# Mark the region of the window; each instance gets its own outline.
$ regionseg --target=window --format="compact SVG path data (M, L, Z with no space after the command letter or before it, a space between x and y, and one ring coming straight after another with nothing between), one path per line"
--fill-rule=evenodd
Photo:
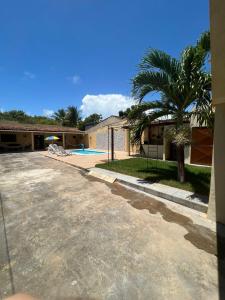
M1 142L16 142L16 134L1 134Z

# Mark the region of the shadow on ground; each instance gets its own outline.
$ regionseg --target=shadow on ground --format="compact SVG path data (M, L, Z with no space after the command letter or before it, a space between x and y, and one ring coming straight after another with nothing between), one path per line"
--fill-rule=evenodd
M177 169L176 165L172 165L167 168L163 169L164 168L157 168L157 166L148 168L139 169L138 172L146 174L145 178L143 179L149 182L160 182L162 183L168 181L173 180L177 178ZM209 192L210 178L207 173L191 173L186 167L186 181L190 186L194 192L195 193L209 196ZM178 184L181 185L181 183Z

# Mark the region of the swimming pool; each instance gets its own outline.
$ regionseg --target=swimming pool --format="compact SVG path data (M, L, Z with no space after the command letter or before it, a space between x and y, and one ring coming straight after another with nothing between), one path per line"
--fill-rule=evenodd
M73 150L72 149L71 154L78 155L97 155L106 154L106 152L94 150L88 149L75 149L77 150Z

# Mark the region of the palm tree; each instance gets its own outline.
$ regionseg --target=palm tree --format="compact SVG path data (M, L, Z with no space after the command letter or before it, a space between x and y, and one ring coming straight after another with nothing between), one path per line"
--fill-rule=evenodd
M76 127L81 119L81 114L78 108L74 106L68 106L66 113L66 123L69 127L70 126Z
M208 91L208 93L205 93L204 97L200 98L197 102L193 111L193 115L197 118L196 119L200 126L205 125L210 128L213 129L214 127L215 111L212 105L211 86L211 81L209 85L205 87ZM210 33L208 32L204 32L200 37L200 38L197 42L197 48L196 46L197 51L202 52L206 54L205 60L209 62L209 64L211 60L210 45Z
M134 96L140 104L136 106L130 114L130 118L135 120L137 115L137 121L135 121L134 131L141 133L148 123L160 117L171 115L176 124L173 136L173 140L177 148L178 172L178 178L181 182L185 182L184 159L184 147L188 140L187 133L185 129L185 122L191 115L191 108L198 103L205 103L205 99L210 99L211 75L205 70L205 63L208 52L202 45L201 41L205 41L205 46L208 33L204 33L197 45L186 48L182 53L180 59L176 59L161 50L150 49L143 58L141 63L139 72L132 81L133 87L132 91ZM160 96L160 100L148 102L143 102L144 97L151 93L156 93Z
M66 111L63 109L58 109L58 111L57 111L53 114L53 118L63 126L64 124L65 126L66 115Z

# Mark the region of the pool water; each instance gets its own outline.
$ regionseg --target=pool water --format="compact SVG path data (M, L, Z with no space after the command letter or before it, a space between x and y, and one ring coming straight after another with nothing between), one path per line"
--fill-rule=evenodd
M77 155L93 155L106 154L106 152L94 150L86 149L82 150L84 149L78 149L76 150L72 150L71 153Z

